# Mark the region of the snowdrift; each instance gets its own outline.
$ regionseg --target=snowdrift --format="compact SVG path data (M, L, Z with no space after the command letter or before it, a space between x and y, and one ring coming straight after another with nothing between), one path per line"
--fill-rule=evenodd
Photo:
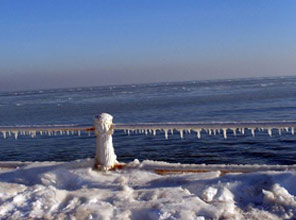
M296 219L296 204L295 193L296 172L294 166L224 165L193 165L169 164L164 162L146 161L140 162L136 160L130 163L122 170L102 172L92 170L93 159L87 159L62 163L52 162L36 162L32 163L10 162L0 162L0 219L128 219L196 219L200 220L207 219ZM164 175L159 175L154 171L158 169L173 169L177 170L186 169L202 169L210 172L183 173ZM221 170L233 171L228 173Z

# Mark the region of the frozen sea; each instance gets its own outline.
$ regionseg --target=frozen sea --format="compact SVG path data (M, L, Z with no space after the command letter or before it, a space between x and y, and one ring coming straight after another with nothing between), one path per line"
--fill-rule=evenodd
M295 120L296 112L296 77L269 78L200 81L104 86L97 87L7 92L0 93L0 126L11 125L83 124L92 124L94 116L102 112L107 112L113 115L115 123L132 122L160 122L217 121L278 120ZM117 130L114 135L114 145L119 161L126 162L132 161L136 158L140 160L150 160L197 164L203 163L212 164L277 164L288 165L296 163L296 137L284 132L282 136L275 134L270 138L266 132L258 133L253 137L249 134L235 137L230 135L226 141L222 135L212 136L203 133L199 141L194 134L185 134L184 139L180 139L179 135L170 135L168 140L164 139L163 135L149 136L137 134L127 135ZM16 141L14 138L0 139L0 161L69 161L86 158L93 158L95 154L95 143L94 136L81 135L83 136L44 136L33 138L21 135Z

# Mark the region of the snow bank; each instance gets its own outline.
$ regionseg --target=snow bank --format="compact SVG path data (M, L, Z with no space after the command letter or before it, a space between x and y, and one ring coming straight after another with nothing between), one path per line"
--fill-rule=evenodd
M248 169L257 171L248 173L229 173L224 175L216 168L209 166L212 171L204 173L191 173L164 175L155 174L154 169L166 168L182 169L190 167L196 169L197 165L170 164L159 162L148 161L140 162L136 160L128 165L125 169L115 171L103 172L94 171L90 168L94 165L91 159L63 163L47 162L25 163L1 163L0 176L0 219L20 219L29 218L36 219L40 218L45 219L196 219L200 220L211 219L296 219L296 189L295 185L296 179L296 172L283 167L283 171L258 171L259 166L246 166L244 172ZM232 167L219 165L221 169L229 169ZM245 166L233 166L232 169L236 168L240 170ZM205 165L199 165L200 167L209 168Z

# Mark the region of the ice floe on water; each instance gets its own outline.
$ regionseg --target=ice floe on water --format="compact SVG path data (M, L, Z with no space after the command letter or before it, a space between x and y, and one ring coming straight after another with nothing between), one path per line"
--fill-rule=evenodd
M171 164L162 162L146 161L140 162L136 160L130 163L122 170L102 172L92 170L93 160L87 159L71 162L45 162L23 163L19 162L11 163L5 162L1 163L0 176L0 219L197 219L201 220L206 219L296 219L296 190L295 186L296 178L296 173L293 166L270 166L249 165L245 166L235 165L193 165ZM167 175L160 175L156 171L161 169L193 170L206 169L211 172L179 173ZM228 173L222 170L235 171ZM276 171L270 171L276 167Z

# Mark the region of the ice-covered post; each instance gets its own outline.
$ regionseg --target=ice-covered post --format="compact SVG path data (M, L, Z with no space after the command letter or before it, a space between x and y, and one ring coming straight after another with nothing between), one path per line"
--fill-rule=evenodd
M113 130L112 125L112 121L113 117L109 114L105 113L101 113L101 114L96 116L94 122L95 131L96 139L96 154L94 167L95 169L108 170L114 167L115 164L118 163L116 159L117 157L114 152L113 144L112 139Z

